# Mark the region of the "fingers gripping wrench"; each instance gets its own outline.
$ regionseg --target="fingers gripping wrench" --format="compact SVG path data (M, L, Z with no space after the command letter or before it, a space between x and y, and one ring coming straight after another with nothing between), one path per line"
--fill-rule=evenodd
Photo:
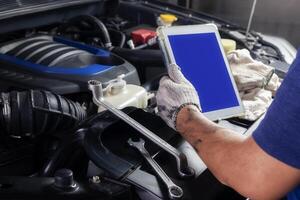
M89 80L88 85L89 89L92 91L94 103L99 106L102 106L111 112L129 125L138 131L146 137L151 141L175 157L177 165L178 173L181 177L185 178L186 177L194 177L194 173L193 169L189 168L186 156L182 153L152 132L132 118L103 99L103 91L101 82L100 82L96 80Z
M167 186L168 190L169 197L172 199L178 199L182 197L183 195L183 191L180 187L173 183L173 182L161 168L155 160L153 159L145 148L144 145L145 145L145 141L144 140L140 138L139 141L136 142L131 139L128 140L128 144L133 147L137 149L147 161L148 162L159 177L165 184Z

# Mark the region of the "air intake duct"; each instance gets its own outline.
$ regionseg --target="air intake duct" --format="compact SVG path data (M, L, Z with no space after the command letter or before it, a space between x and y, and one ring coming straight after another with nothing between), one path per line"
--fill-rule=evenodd
M66 130L74 128L79 122L86 118L86 111L77 103L71 101L59 95L47 91L31 90L22 92L14 91L7 93L0 93L0 118L1 132L2 132L11 137L16 138L35 137L42 134L52 133L56 131Z

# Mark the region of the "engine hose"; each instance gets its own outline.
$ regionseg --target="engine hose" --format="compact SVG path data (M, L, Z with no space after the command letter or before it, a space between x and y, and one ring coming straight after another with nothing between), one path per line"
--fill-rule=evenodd
M69 30L67 31L66 32L66 33L71 34L77 34L84 37L95 37L99 36L100 33L101 35L101 31L83 31L79 30L81 31L75 30ZM111 29L111 30L108 31L113 32L119 34L120 40L119 44L118 46L122 48L125 44L126 40L126 35L123 33L119 31L116 31Z
M82 22L85 22L90 25L95 29L93 30L99 31L101 32L101 36L103 36L99 38L103 38L104 42L106 48L110 48L112 45L111 39L108 31L105 25L104 25L102 21L95 17L90 15L80 15L82 16L78 16L71 19L65 24L61 27L60 28L60 32L67 28L71 26L75 26Z
M121 48L123 48L125 44L126 40L126 35L124 33L120 32L121 38L121 40L119 46Z
M59 32L62 32L68 28L68 27L73 26L80 25L80 22L85 22L92 25L94 28L97 27L97 29L94 34L96 33L97 33L97 35L99 30L102 34L104 39L105 45L105 47L120 56L123 57L134 64L145 65L159 66L163 66L164 65L162 53L160 50L146 49L148 50L133 50L120 47L112 47L111 39L108 31L105 25L97 18L93 16L89 15L82 15L73 18L66 24L61 27L60 26ZM84 30L84 31L80 33L78 32L80 34L93 36L93 33L88 33L90 32ZM122 47L125 44L121 44Z
M134 50L123 48L115 47L111 49L112 52L122 57L127 60L133 64L135 64L145 66L164 66L164 63L162 53L160 50L149 49L141 50Z
M74 153L77 151L83 150L83 145L84 135L80 133L83 132L79 130L74 133L75 134L69 135L59 135L62 137L58 138L61 140L60 145L55 151L53 155L45 162L39 173L39 177L40 176L46 177L53 176L55 171L69 160L75 156ZM78 159L83 160L80 158L76 158Z
M55 131L66 130L73 128L81 121L86 118L86 111L77 103L71 101L59 95L47 91L32 90L23 92L13 91L7 93L0 93L0 122L1 130L7 135L13 138L23 138L27 137L32 138L42 134L51 133Z

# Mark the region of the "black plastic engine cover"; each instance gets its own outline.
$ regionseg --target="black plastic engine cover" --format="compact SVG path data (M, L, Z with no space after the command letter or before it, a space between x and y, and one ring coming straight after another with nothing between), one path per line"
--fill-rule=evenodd
M127 144L128 138L143 138L146 142L146 147L150 154L152 155L161 150L158 146L151 142L140 133L109 112L100 113L87 121L84 126L87 127L78 131L85 133L85 138L84 147L91 160L99 167L106 171L110 175L117 179L124 177L127 173L141 163L142 159L138 152ZM179 136L175 131L171 129L157 116L146 112L140 109L132 108L127 108L123 110L130 115L130 116L158 135L164 140L169 141Z
M184 193L182 200L192 200L196 199L211 200L222 200L224 199L239 200L245 199L217 181L209 171L206 171L199 176L193 179L182 179L178 177L175 160L171 155L161 149L124 122L119 119L109 112L104 112L98 114L87 120L80 132L85 134L84 145L86 151L90 159L102 170L109 175L115 178L126 182L132 184L141 191L143 197L140 196L141 199L153 199L157 200L168 199L168 192L164 184L155 174L151 168L144 160L138 151L128 145L126 141L130 138L142 137L146 142L145 146L151 155L156 155L154 158L170 178L179 186L183 189ZM146 112L140 109L130 108L125 108L123 111L166 141L175 147L182 141L180 135L172 129L167 126L160 117Z

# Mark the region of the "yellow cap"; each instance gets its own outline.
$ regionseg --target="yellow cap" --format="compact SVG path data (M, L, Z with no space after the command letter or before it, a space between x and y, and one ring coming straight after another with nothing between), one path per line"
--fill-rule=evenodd
M171 24L179 19L174 15L170 14L162 14L161 13L160 18L163 22L167 24Z
M221 39L221 42L225 52L227 54L231 51L236 50L236 42L234 40L228 39Z

